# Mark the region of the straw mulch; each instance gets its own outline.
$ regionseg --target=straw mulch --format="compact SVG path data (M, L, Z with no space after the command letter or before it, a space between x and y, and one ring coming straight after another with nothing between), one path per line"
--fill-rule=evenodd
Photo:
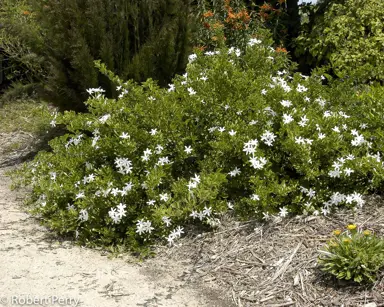
M351 210L340 211L332 216L322 217L301 217L274 221L262 224L255 222L237 222L228 217L223 220L221 226L215 232L192 236L188 236L179 241L182 245L160 250L160 257L172 258L179 261L189 262L193 265L188 275L188 279L197 283L204 283L220 291L223 295L231 298L234 306L306 306L384 306L384 273L380 274L376 283L372 285L361 285L351 282L339 281L320 270L317 264L318 251L330 237L333 230L342 229L349 223L355 223L366 229L370 229L380 236L384 235L384 211L383 200L377 196L368 199L364 207L354 214Z

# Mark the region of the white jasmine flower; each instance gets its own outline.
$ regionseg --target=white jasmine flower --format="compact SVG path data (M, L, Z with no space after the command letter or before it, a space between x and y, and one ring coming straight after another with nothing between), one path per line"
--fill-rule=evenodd
M167 202L170 198L168 194L166 193L161 194L159 196L161 201Z
M294 120L292 116L289 114L285 114L284 112L283 117L283 122L284 124L288 124Z
M105 123L111 116L110 114L107 114L103 115L103 116L99 118L99 122L103 124L105 124Z
M162 220L167 227L169 227L172 223L170 218L166 216L162 217Z
M230 135L231 136L235 136L236 135L236 131L232 130L228 132Z
M319 133L318 136L319 139L323 139L327 136L325 134L321 133Z
M280 102L282 106L287 107L288 107L292 106L292 102L288 100L283 100Z
M190 96L191 96L196 94L196 90L195 92L194 89L190 87L186 90L188 90Z
M79 219L83 222L88 221L89 217L88 212L86 209L82 209L79 214L79 218L77 219Z
M260 40L255 38L251 38L249 42L247 44L250 46L254 46L256 44L260 44L263 42ZM273 60L273 57L272 58Z
M360 124L360 128L363 129L367 128L369 126L365 123L361 123L363 124Z
M143 233L151 233L151 231L155 228L151 227L151 223L150 221L146 221L144 222L143 220L139 220L136 224L137 227L136 232L137 233L140 235Z
M118 169L118 172L122 174L129 174L131 173L133 168L132 167L132 163L129 159L125 158L121 158L117 157L115 160L115 164Z
M81 191L77 194L76 195L75 199L80 199L85 197L85 195L83 191Z
M168 84L169 88L168 87L168 92L172 92L175 91L175 85L173 84Z
M239 168L237 167L235 167L235 169L229 172L228 175L231 175L229 176L234 177L240 174L241 172Z
M332 112L330 111L325 111L323 115L323 117L327 118L328 117L332 116Z
M336 126L331 129L335 132L340 133L340 130L338 126Z
M268 90L262 89L261 93L262 95L266 95L267 91Z
M366 142L363 135L357 135L351 142L352 146L358 146L362 145Z
M157 129L151 129L150 134L153 136L157 134Z
M185 146L185 147L184 151L188 154L191 154L193 150L191 147L192 146Z
M265 165L267 162L267 160L265 158L261 157L260 158L256 157L252 157L250 160L251 163L253 168L258 169L262 169Z
M301 121L297 124L299 124L299 126L304 127L308 124L306 123L310 120L305 116L307 115L305 115L301 117Z
M306 87L299 84L298 85L296 90L299 92L306 92L308 89Z
M188 56L189 63L191 63L197 59L197 55L196 54L192 54Z
M266 130L262 136L261 137L261 141L262 139L267 146L272 146L274 141L276 137L277 136L272 133L274 132L267 131Z
M258 201L260 200L260 197L256 194L252 194L254 195L251 195L250 199L251 197L251 200Z
M205 205L203 212L201 212L205 215L203 216L210 216L212 212L212 208L211 207L207 208Z
M286 207L281 207L283 208L280 208L279 216L282 217L286 217L288 215L288 211Z
M249 125L255 125L259 122L256 120L251 120L249 123Z
M146 205L153 206L154 205L156 201L154 200L150 200L146 202L148 204Z
M355 171L349 168L346 168L344 171L345 175L349 177L351 174L352 173Z
M130 137L131 136L127 133L123 132L120 136L120 138L125 139L129 139Z

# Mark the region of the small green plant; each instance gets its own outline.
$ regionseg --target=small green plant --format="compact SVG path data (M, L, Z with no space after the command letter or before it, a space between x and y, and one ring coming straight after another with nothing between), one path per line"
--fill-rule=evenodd
M319 251L321 254L318 259L323 271L331 273L339 279L352 280L359 283L364 282L374 282L378 272L384 265L384 240L378 237L368 230L358 229L355 224L349 224L345 232L336 229L333 233L333 237L322 250Z

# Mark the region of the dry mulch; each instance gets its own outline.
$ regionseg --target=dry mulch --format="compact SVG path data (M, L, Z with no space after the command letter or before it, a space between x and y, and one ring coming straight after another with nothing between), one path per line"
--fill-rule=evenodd
M222 225L213 233L205 233L194 237L190 236L181 239L181 244L170 249L161 249L160 256L163 257L188 260L194 263L194 271L189 273L189 278L195 279L210 285L221 291L224 296L230 296L235 306L267 306L271 307L286 306L371 306L384 306L384 272L380 275L377 282L372 285L360 285L355 283L338 280L321 271L317 264L318 250L330 239L332 231L336 229L343 229L348 223L355 223L365 229L370 229L380 236L384 235L384 211L383 200L376 195L368 198L365 206L354 214L351 210L343 210L331 216L323 217L299 217L272 221L267 223L249 222L237 222L232 218L227 218L222 221Z

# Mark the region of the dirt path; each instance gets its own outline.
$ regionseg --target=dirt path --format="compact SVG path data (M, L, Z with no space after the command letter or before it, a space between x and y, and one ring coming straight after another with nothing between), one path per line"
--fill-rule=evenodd
M159 259L151 260L140 264L123 259L110 259L99 251L74 246L71 242L59 242L46 229L42 227L20 207L22 192L9 191L10 179L4 175L5 171L11 168L0 168L0 306L26 305L33 299L37 299L32 306L84 306L88 307L107 306L164 306L168 307L195 306L231 306L223 301L211 290L204 289L188 280L188 265Z

